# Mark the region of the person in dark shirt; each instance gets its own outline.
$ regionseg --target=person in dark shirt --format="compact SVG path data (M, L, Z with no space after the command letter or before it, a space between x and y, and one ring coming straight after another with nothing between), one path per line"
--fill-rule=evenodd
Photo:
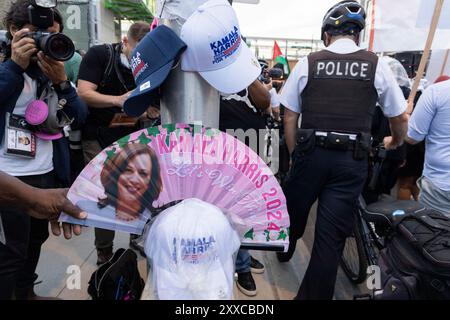
M122 107L124 102L135 87L134 79L131 70L129 60L132 51L137 44L145 35L150 29L149 24L142 22L138 22L131 25L127 36L123 38L122 43L118 43L110 45L106 44L94 46L88 50L81 63L78 78L78 86L79 94L89 107L90 114L83 129L83 147L86 161L89 161L103 149L116 140L134 131L133 128L108 128L116 113L122 113ZM112 65L109 65L111 54L113 58ZM99 150L94 150L98 146L102 148Z
M97 45L90 48L83 58L78 75L78 88L80 97L85 101L89 108L90 113L82 132L82 144L85 163L88 163L105 148L115 141L137 130L138 126L121 126L110 128L111 123L116 115L122 113L123 104L132 91L136 87L129 62L132 51L140 40L150 31L150 24L143 22L136 22L130 26L127 35L123 38L121 43ZM114 231L96 228L95 232L96 238L95 243L98 254L97 264L101 264L109 260L113 253Z
M220 114L219 129L225 132L230 129L235 130L242 129L244 132L250 129L255 129L259 136L259 130L265 131L267 127L266 115L270 114L270 97L269 93L263 84L259 80L255 80L249 87L237 93L221 97L220 106ZM252 148L259 155L261 155L259 148ZM249 141L245 141L246 145L249 146Z
M238 93L221 97L220 106L220 112L219 129L222 131L243 129L244 133L248 130L252 129L256 130L256 140L246 135L244 143L255 151L258 155L262 155L264 151L259 149L259 142L261 135L265 133L267 128L265 114L270 114L270 95L268 91L265 87L259 80L255 80L249 87ZM238 275L237 284L238 289L247 296L255 296L257 293L256 285L251 272L260 273L264 272L264 266L249 254L248 250L240 250L238 252L236 262L236 271Z

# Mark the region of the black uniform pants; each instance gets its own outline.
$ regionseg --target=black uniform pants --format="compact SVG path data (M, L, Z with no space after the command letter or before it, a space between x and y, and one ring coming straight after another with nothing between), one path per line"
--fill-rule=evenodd
M311 206L318 199L318 205L315 229L315 235L310 262L296 298L301 299L316 300L321 299L332 299L333 295L339 261L344 247L346 238L351 234L354 218L353 212L367 176L367 170L368 164L366 159L358 161L353 159L352 152L347 151L331 150L316 147L306 155L298 155L294 156L292 168L289 173L284 187L291 223L290 241L295 247L295 242L303 236Z
M6 245L0 243L0 300L7 300L12 299L15 288L20 289L31 288L38 277L35 272L39 259L42 245L49 237L48 224L48 220L41 220L33 218L18 208L0 208L6 240ZM56 185L54 173L52 172L46 174L33 176L17 177L24 182L35 187L44 188L54 188Z

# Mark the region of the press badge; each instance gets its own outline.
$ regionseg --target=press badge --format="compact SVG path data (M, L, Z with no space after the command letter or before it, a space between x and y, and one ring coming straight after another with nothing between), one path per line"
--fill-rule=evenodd
M29 130L30 126L26 121L24 117L13 114L7 113L6 115L5 138L5 154L15 156L25 157L30 158L34 158L36 154L36 137L34 133Z

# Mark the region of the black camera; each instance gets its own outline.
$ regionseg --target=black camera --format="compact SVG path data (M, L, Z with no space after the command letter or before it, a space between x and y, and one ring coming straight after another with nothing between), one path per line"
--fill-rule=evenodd
M284 80L284 72L282 69L273 67L275 68L270 69L268 74L271 79L275 81L272 82L273 89L274 87L278 93L279 92L281 88L282 84Z
M273 87L278 91L281 89L281 85L279 81L284 79L284 73L282 69L278 68L272 68L268 70L263 70L263 71L259 77L259 81L264 82L262 83L268 84L273 80L279 80L272 83Z
M28 7L28 11L30 23L38 28L38 32L30 32L27 36L35 40L36 47L46 55L57 61L67 61L75 54L75 47L71 39L62 33L53 33L47 32L47 29L53 25L54 21L54 7L56 7L56 0L35 0L33 4Z
M65 35L60 33L51 33L42 31L38 31L27 34L28 36L34 39L36 43L37 48L45 54L55 60L60 61L66 61L70 59L74 55L75 49L74 45L71 39Z
M259 81L265 84L269 84L271 80L270 77L267 76L263 73L262 72L258 78Z

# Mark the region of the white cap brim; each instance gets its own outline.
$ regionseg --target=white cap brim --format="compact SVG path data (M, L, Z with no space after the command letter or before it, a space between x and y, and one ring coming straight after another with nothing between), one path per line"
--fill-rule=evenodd
M219 91L226 94L231 94L239 92L245 89L256 80L261 73L261 68L258 61L246 44L242 40L239 57L232 64L220 69L211 71L199 72L202 77L212 86Z
M232 299L233 289L234 259L230 258L221 267L219 260L210 268L203 270L200 264L197 272L201 272L204 277L204 281L194 285L197 287L193 289L193 283L188 285L186 281L188 277L178 274L156 264L153 264L153 280L156 285L156 291L159 300L191 300L196 299L207 300ZM195 268L191 268L191 272L195 272ZM230 271L230 274L226 274L226 271Z

